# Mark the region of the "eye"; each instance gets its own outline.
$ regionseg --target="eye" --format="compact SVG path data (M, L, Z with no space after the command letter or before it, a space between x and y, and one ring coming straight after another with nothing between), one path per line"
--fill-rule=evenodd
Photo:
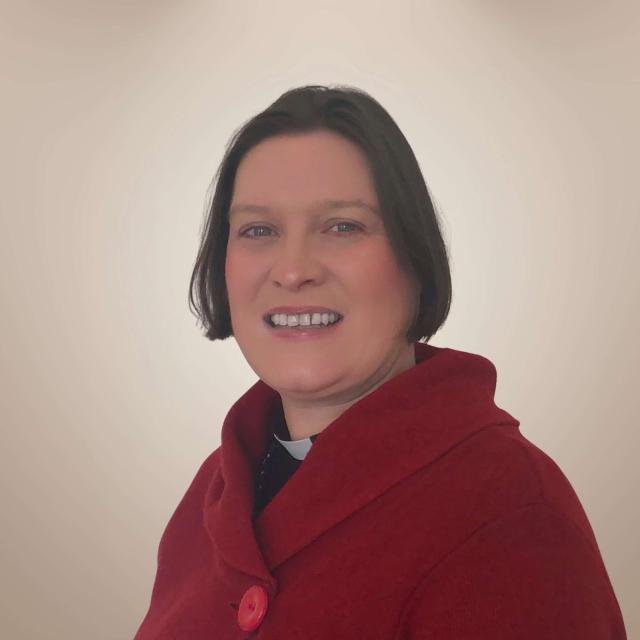
M238 234L241 235L239 236L252 238L257 237L264 237L265 234L253 234L247 233L250 231L254 229L265 229L269 230L269 227L262 225L256 225L249 227Z
M249 238L268 237L269 234L256 232L250 233L253 230L265 230L270 231L270 228L264 225L254 225L245 229L239 233L239 236ZM338 232L338 235L346 235L354 231L362 231L362 227L359 225L351 222L341 221L331 226L330 228L339 227L350 227L351 230L347 229L347 233Z
M331 228L338 226L344 226L351 227L357 231L361 231L362 227L361 226L354 223L345 221L335 223ZM340 234L343 235L345 234Z

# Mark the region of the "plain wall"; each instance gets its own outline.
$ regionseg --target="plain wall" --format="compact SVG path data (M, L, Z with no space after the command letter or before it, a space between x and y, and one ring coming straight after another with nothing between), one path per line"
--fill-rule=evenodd
M13 640L132 637L148 607L161 533L203 459L219 445L221 424L230 406L256 379L234 341L207 342L187 306L188 284L197 250L207 190L232 132L286 90L302 84L350 84L368 91L390 112L413 147L441 215L451 255L454 290L450 317L431 343L481 354L493 360L498 372L497 403L521 421L521 431L558 463L573 485L591 521L631 638L640 633L639 506L638 276L640 129L640 6L637 2L453 0L445 2L272 2L0 0L1 137L0 248L2 429L1 446L0 634Z

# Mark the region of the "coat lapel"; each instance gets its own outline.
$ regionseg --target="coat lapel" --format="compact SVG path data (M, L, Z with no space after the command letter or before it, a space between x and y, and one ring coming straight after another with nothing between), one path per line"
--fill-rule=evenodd
M209 487L205 507L205 525L224 562L240 572L257 577L275 586L272 571L319 536L405 478L433 461L457 443L487 426L505 424L517 427L520 422L495 405L496 369L489 360L479 355L415 342L416 366L392 378L350 407L319 434L299 469L252 522L254 477L268 441L270 418L281 405L279 394L260 380L235 403L224 422L221 436L221 464Z

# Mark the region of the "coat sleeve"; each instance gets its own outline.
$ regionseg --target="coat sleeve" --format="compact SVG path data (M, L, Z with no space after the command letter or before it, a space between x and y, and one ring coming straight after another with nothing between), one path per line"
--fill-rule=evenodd
M620 610L595 541L569 519L542 502L520 508L484 526L429 571L417 586L405 609L402 622L401 640L574 640L625 640L626 635Z

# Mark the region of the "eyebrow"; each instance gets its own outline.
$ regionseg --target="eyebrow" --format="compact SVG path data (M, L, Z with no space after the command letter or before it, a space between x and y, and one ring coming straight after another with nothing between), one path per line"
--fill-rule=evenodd
M345 208L358 208L365 209L379 215L379 210L374 206L360 199L342 200L331 199L317 202L311 207L311 210L321 212L329 210L337 210ZM248 213L268 213L272 211L270 207L261 205L249 204L236 204L229 209L229 216L235 213L247 212Z

